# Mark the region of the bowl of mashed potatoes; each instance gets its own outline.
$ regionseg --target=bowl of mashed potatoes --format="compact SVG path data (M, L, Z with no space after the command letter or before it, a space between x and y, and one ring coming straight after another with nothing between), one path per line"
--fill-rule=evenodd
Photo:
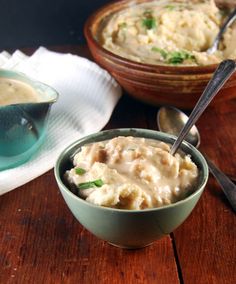
M205 160L198 150L189 144L184 142L180 150L173 156L169 153L170 145L176 140L173 136L156 131L140 129L115 129L101 132L82 138L65 149L58 158L55 167L55 175L57 183L66 203L77 220L89 231L99 238L117 246L128 248L136 248L143 247L168 234L178 227L189 215L197 203L203 191L208 179L208 168Z
M128 94L142 101L156 105L169 104L179 107L192 109L218 65L223 59L236 59L236 24L232 25L225 33L218 50L214 54L209 54L205 51L209 48L231 9L217 6L214 0L195 0L190 1L182 0L158 0L146 1L142 0L132 1L119 1L106 5L95 12L86 22L84 30L88 45L95 60L112 74ZM228 82L214 101L215 103L236 97L236 74Z

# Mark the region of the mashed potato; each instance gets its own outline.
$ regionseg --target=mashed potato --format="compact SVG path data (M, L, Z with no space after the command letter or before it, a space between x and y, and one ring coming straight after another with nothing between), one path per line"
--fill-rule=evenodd
M114 14L108 21L102 32L102 41L103 47L116 54L134 61L151 64L190 65L205 65L217 63L227 58L236 59L236 25L232 28L228 28L219 50L210 56L205 52L211 45L219 30L224 20L225 16L224 12L218 9L213 0L200 0L196 1L178 0L174 1L153 1L137 5L133 4L128 8Z
M170 146L162 142L149 139L121 136L109 140L86 145L82 147L80 152L75 155L74 160L74 168L66 172L65 176L69 183L76 188L78 195L87 201L97 205L115 208L140 210L141 209L158 207L173 203L184 198L194 190L198 177L198 171L197 166L193 163L188 155L181 155L178 153L173 156L169 154Z

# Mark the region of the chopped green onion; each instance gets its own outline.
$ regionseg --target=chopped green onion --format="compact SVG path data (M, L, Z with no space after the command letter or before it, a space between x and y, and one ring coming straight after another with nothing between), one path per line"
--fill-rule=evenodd
M127 27L127 23L123 22L124 23L120 23L119 26L121 28L126 28Z
M193 60L196 58L193 55L187 52L183 51L173 51L175 52L170 52L168 55L167 60L168 58L168 63L173 64L179 64L183 62L185 60L189 59Z
M168 52L163 49L156 47L152 47L152 49L151 50L155 52L159 52L163 58L168 62L166 63L173 64L179 64L183 62L185 60L195 60L195 58L192 54L185 51L178 51Z
M175 6L173 5L166 5L165 8L171 11L175 9Z
M103 183L104 184L102 180L101 179L97 179L97 180L86 182L78 184L78 188L82 190L85 189L96 187L102 187Z
M149 29L154 29L156 27L156 23L155 19L150 17L151 18L144 18L142 21L142 25L148 29L151 30Z
M164 59L166 59L168 54L166 51L160 48L156 47L152 47L152 49L151 50L155 52L159 52Z
M184 58L180 52L173 52L175 53L171 53L169 58L168 59L168 63L173 64L178 64L183 62L184 60Z
M75 170L76 174L81 175L85 174L86 170L82 168L76 168Z

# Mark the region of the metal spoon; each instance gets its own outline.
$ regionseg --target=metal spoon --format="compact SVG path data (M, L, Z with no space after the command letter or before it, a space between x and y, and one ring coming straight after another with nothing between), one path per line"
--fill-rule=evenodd
M188 120L180 132L176 140L172 146L170 152L173 156L175 154L182 142L185 138L189 131L206 108L231 75L233 74L236 68L236 64L234 60L225 60L220 63L220 64L214 73L213 76L210 81L207 85L203 93L194 108Z
M231 14L230 12L230 14L225 22L220 29L220 30L217 35L211 47L206 50L208 51L205 51L209 54L212 54L217 50L221 39L224 33L229 26L235 21L236 17L236 7Z
M157 124L160 131L164 132L178 136L179 133L188 120L188 116L178 109L173 107L161 107L157 114ZM222 172L204 155L208 164L209 169L218 182L224 192L232 207L235 212L236 210L236 185ZM197 148L200 144L200 135L195 125L194 125L189 132L185 139L187 141ZM236 181L236 178L230 177L232 180Z

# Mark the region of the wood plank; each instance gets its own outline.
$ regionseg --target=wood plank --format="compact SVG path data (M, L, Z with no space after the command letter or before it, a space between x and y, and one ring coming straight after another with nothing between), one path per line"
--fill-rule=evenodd
M174 238L181 267L184 283L199 284L228 283L236 283L236 218L228 202L219 186L212 176L210 176L208 184L202 197L197 207L183 225L174 232ZM235 156L236 150L235 146L236 136L236 112L235 114L236 101L234 100L223 104L217 108L209 108L203 115L198 124L202 138L202 143L201 148L222 170L235 176L236 174L236 163Z
M178 280L170 237L166 237L146 248L138 250L125 250L114 247L96 238L81 226L72 215L66 205L57 187L52 170L45 175L10 193L3 195L0 200L1 215L0 220L1 225L0 238L0 260L1 264L0 283L37 283L155 283L159 278L161 283L178 283Z

